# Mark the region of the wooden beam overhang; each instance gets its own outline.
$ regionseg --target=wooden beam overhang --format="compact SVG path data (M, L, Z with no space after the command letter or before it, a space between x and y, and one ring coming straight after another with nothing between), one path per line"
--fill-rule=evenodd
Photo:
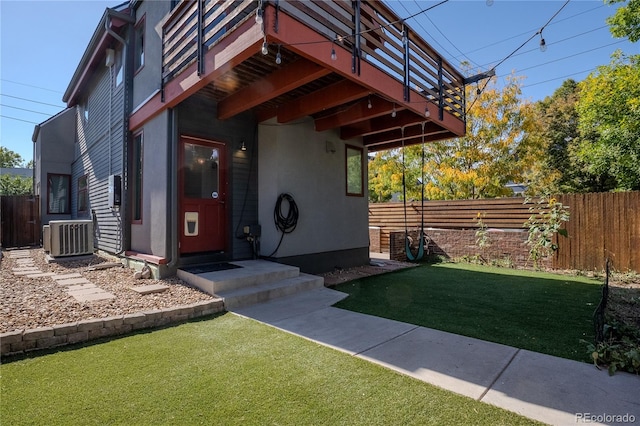
M323 131L353 124L383 116L392 113L395 106L393 103L377 97L372 97L371 108L368 107L368 100L363 100L341 111L322 117L315 118L315 127L316 131ZM398 106L395 111L399 111Z
M239 90L219 102L218 107L218 118L223 120L245 111L317 79L330 74L330 70L305 59L300 59L296 61Z
M405 138L405 142L410 139L421 138L423 134L422 129L422 123L417 123L419 124L404 126L404 133L401 127L390 130L369 135L362 138L365 145L376 145L385 142L393 143L394 142L400 142ZM439 126L431 122L425 123L424 132L425 137L446 133L449 131Z
M399 129L406 126L410 126L429 121L424 116L420 116L410 111L405 111L398 112L395 118L389 114L375 119L362 122L353 125L342 127L340 133L342 139L350 139L358 137L370 135L387 131L393 129Z
M172 108L233 68L258 52L261 46L263 37L259 26L252 20L247 20L234 30L238 32L237 37L225 37L204 55L204 74L198 77L198 64L194 63L164 85L164 102L161 93L156 94L142 105L139 105L131 116L129 122L129 130L133 131L139 128L146 122L168 108Z
M277 44L286 45L288 49L309 60L321 63L346 79L351 80L381 97L392 100L398 100L398 107L410 110L422 116L428 108L431 121L437 121L440 126L457 135L465 135L465 122L445 111L442 121L438 119L438 105L424 98L422 94L412 87L408 89L411 102L407 102L402 99L405 88L402 83L366 61L360 61L360 75L352 73L352 62L351 52L344 47L336 43L331 43L324 36L285 13L278 13L276 8L270 2L265 9L264 19L269 23L278 22L277 30L271 24L265 24L265 34L268 41ZM331 60L331 51L332 47L336 52L336 60Z
M332 108L365 97L370 93L368 89L361 86L349 80L344 80L324 88L285 104L279 109L277 115L279 123L287 123L306 116L314 114L325 109Z

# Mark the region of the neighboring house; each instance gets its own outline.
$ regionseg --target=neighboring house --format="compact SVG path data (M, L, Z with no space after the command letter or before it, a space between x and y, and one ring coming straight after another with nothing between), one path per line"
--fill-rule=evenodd
M32 138L34 145L34 170L32 174L34 179L34 194L40 197L40 217L42 226L48 224L50 220L63 220L72 218L71 190L72 186L72 171L71 162L74 157L74 151L76 144L75 120L76 116L75 108L67 108L44 122L35 126Z
M313 273L368 263L369 256L366 151L379 150L464 135L464 77L381 2L233 1L130 1L104 13L62 99L75 114L75 152L69 161L71 180L71 217L93 217L97 248L128 257L136 252L161 265L161 274L170 274L179 266L197 262L247 259L259 254ZM289 232L284 236L273 217L289 214ZM253 244L244 233L259 234L261 245Z

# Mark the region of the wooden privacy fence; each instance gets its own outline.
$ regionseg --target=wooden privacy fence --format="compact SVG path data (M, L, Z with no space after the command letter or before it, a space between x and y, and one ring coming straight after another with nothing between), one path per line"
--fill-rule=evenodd
M602 270L605 265L605 258L610 258L614 269L621 271L633 270L640 272L640 191L632 192L573 194L556 195L557 200L569 207L570 219L565 225L569 236L556 238L559 248L553 258L553 268L558 269ZM428 228L449 229L478 229L477 214L481 213L484 224L490 228L525 231L523 224L531 214L528 208L534 204L524 204L524 198L510 198L465 200L433 201L424 201L424 226ZM403 202L369 204L369 227L380 227L380 251L389 252L389 236L391 231L405 231L405 221ZM406 222L409 230L414 230L420 228L422 206L421 202L408 202Z
M23 195L25 196L0 196L0 245L5 248L38 245L40 244L40 228L39 205L39 196Z
M559 248L553 260L553 266L558 269L601 270L605 269L605 259L610 258L612 268L619 271L633 270L640 273L640 191L631 192L570 194L557 196L558 200L569 207L570 219L565 225L569 238L558 237Z

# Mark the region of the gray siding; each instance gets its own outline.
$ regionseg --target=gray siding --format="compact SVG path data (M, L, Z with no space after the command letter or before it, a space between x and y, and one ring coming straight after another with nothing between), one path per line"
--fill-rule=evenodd
M178 134L182 135L202 138L225 143L227 148L228 178L227 203L232 211L228 211L227 230L230 259L245 259L251 257L251 248L249 244L242 236L243 226L258 223L258 187L256 130L257 122L251 113L241 114L229 120L220 121L215 118L217 114L216 103L200 96L193 96L177 107L178 121ZM240 147L243 140L247 147L247 151L240 151Z
M88 211L94 212L97 221L95 232L97 248L114 253L123 250L122 231L122 215L120 209L112 209L108 204L108 183L110 175L120 175L124 186L126 180L123 172L124 144L124 106L124 83L117 87L112 86L113 80L109 67L103 67L97 69L86 93L85 102L77 109L76 120L77 134L76 158L72 166L72 215L78 218L77 203L78 178L84 175L88 175ZM88 108L89 116L87 121L84 117L84 106ZM92 217L90 213L81 218ZM123 198L126 190L123 186Z

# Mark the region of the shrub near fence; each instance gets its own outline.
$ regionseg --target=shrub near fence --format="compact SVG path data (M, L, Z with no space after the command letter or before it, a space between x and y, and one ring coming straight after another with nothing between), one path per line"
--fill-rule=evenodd
M547 259L542 266L562 269L601 270L607 257L611 258L614 269L622 271L640 271L640 191L619 193L566 194L554 197L560 202L569 207L570 219L565 225L569 238L557 237L558 248L551 260ZM477 221L478 213L483 215L483 221L490 230L491 246L486 249L487 260L505 260L508 252L514 266L524 266L523 256L528 257L528 247L524 244L527 234L523 225L532 213L528 210L531 204L524 204L524 198L512 198L439 201L424 201L424 225L434 245L433 251L452 258L466 256L471 257L482 253L475 243L475 232L478 228ZM380 229L370 234L372 248L377 245L382 253L389 253L391 258L405 260L403 243L395 246L402 253L390 253L390 237L394 231L404 238L405 221L403 203L371 203L369 207L369 226ZM409 202L407 206L407 224L410 231L419 230L421 223L421 202ZM490 228L502 230L506 232L494 231ZM519 245L516 240L523 240Z

